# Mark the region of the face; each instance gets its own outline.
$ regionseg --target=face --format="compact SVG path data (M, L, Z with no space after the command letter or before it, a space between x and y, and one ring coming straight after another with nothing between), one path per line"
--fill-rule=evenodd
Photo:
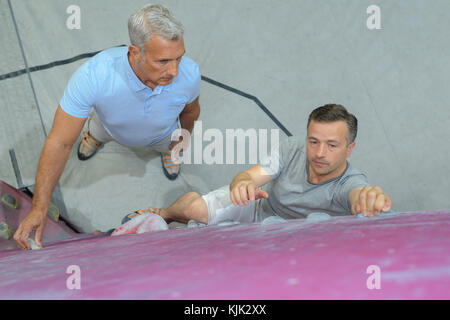
M346 122L342 121L337 121L329 123L325 123L317 122L312 120L308 126L306 146L309 169L309 178L312 183L320 183L340 176L346 170L346 160L350 155L355 145L355 141L348 146L348 128Z
M178 67L185 52L184 42L183 39L173 40L168 40L162 37L156 36L152 36L150 40L145 47L145 52L140 51L138 47L131 45L129 48L130 55L129 57L132 68L138 77L144 84L153 89L160 85L169 85L178 74Z

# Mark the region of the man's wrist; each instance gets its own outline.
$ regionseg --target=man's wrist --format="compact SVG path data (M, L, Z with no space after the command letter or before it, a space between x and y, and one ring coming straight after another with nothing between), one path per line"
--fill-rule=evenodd
M33 201L31 210L29 211L34 215L44 216L46 215L48 210L49 204L45 205L46 204L37 203Z
M235 177L230 184L230 190L234 188L235 186L241 182L246 181L248 181L254 183L254 182L251 178L249 174L245 172L242 172Z

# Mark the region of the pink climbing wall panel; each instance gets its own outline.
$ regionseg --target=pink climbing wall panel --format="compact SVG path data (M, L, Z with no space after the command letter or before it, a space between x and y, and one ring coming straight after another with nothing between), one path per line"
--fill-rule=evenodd
M7 225L11 232L11 234L14 234L20 223L26 216L31 208L31 198L24 193L18 190L6 183L0 180L0 198L11 197L11 196L17 201L16 203L17 207L8 206L5 201L0 201L0 223L3 223L3 229ZM47 218L46 226L45 227L42 242L43 244L56 241L75 237L77 234L68 227L67 227L65 223L61 221L55 221L49 218ZM0 237L0 251L10 249L15 249L20 248L18 244L11 238Z
M12 250L0 252L0 298L29 299L271 299L450 299L450 211L414 212L374 218L340 217L317 223L308 223L304 220L294 220L272 225L248 224L173 229L136 235L126 235L114 237L99 236L82 239L69 239L48 244L44 249L30 251ZM80 267L80 289L68 289L67 280L72 275L65 272L71 264ZM380 273L372 273L373 266L378 266ZM376 283L374 276L378 276L379 289L373 287Z

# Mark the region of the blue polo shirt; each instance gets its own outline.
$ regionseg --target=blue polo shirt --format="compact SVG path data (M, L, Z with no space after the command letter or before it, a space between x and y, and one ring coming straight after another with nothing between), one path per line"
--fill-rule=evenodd
M146 146L159 142L170 134L177 128L179 115L187 104L191 103L199 96L201 75L197 64L192 60L183 56L178 68L178 74L168 86L158 86L153 90L142 83L138 78L130 66L127 55L128 47L117 47L102 51L84 63L72 76L66 88L60 103L61 108L69 115L80 118L87 118L92 108L94 108L105 130L119 143L129 146Z

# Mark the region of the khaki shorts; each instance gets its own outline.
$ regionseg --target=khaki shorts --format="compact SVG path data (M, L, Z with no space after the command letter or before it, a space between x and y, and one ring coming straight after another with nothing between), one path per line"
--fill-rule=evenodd
M94 109L93 109L89 117L88 122L88 128L90 135L100 142L104 143L114 141L114 138L110 136L108 132L104 129ZM171 138L171 134L160 141L154 144L149 146L154 150L158 152L166 152L170 151L169 147L172 142Z
M208 210L208 225L216 225L222 222L235 221L245 223L257 222L256 215L258 204L260 200L258 200L251 202L250 200L248 206L235 206L230 199L230 194L229 185L226 185L207 194L202 196L202 197L206 203Z

